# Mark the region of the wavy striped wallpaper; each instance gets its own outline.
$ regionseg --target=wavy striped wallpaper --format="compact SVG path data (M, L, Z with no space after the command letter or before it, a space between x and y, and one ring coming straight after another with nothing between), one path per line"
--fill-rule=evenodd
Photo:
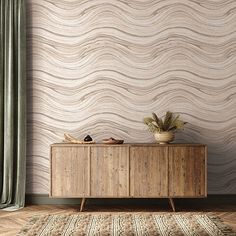
M146 129L141 119L155 110L161 116L168 110L182 114L182 118L189 123L184 131L177 135L177 142L198 142L208 144L209 151L208 170L208 183L209 193L225 194L236 193L236 0L231 0L59 0L27 0L28 18L28 145L27 166L27 193L49 193L49 144L62 141L64 131L82 139L88 133L97 141L111 137L125 139L126 142L154 142L154 138Z

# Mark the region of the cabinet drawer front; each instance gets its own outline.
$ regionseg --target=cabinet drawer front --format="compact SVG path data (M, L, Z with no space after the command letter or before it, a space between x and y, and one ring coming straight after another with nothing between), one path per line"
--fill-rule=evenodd
M106 147L91 147L91 195L95 197L129 197L129 175L128 171L129 161L129 147L124 147L108 146Z
M56 197L74 197L89 196L89 162L88 147L52 147L51 158L51 196Z
M206 196L206 150L204 146L200 147L169 147L169 193L170 197L202 197Z
M130 150L130 195L133 197L167 197L168 195L168 147L131 147Z

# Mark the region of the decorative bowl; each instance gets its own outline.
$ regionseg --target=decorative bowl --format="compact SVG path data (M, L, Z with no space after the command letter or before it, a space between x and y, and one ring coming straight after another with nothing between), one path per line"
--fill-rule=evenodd
M107 139L103 139L102 142L102 143L107 144L123 144L124 142L124 140L117 140L111 137L112 138Z
M154 136L156 140L159 144L167 144L173 141L175 137L175 134L172 132L171 132L165 131L167 132L163 132L157 133L159 132L154 133Z

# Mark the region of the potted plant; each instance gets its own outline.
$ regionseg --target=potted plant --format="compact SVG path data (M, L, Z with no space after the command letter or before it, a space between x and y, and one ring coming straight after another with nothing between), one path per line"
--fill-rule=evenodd
M178 130L183 129L184 126L187 122L182 121L179 117L181 116L179 115L175 116L172 112L168 111L167 111L165 116L163 118L159 118L153 111L152 116L153 117L147 117L143 119L144 123L149 127L150 132L154 133L154 136L156 140L159 144L166 144L174 140L175 136L174 132L175 133Z

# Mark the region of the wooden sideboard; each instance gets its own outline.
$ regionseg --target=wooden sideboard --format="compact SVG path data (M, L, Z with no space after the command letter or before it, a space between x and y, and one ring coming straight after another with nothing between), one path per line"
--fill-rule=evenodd
M60 143L51 145L51 150L50 161L51 165L50 172L50 196L54 198L82 198L81 209L82 210L86 198L169 198L173 210L175 211L173 198L195 198L207 196L207 146L200 144L170 144L166 145L150 144L124 144L118 145L96 144L70 144Z

